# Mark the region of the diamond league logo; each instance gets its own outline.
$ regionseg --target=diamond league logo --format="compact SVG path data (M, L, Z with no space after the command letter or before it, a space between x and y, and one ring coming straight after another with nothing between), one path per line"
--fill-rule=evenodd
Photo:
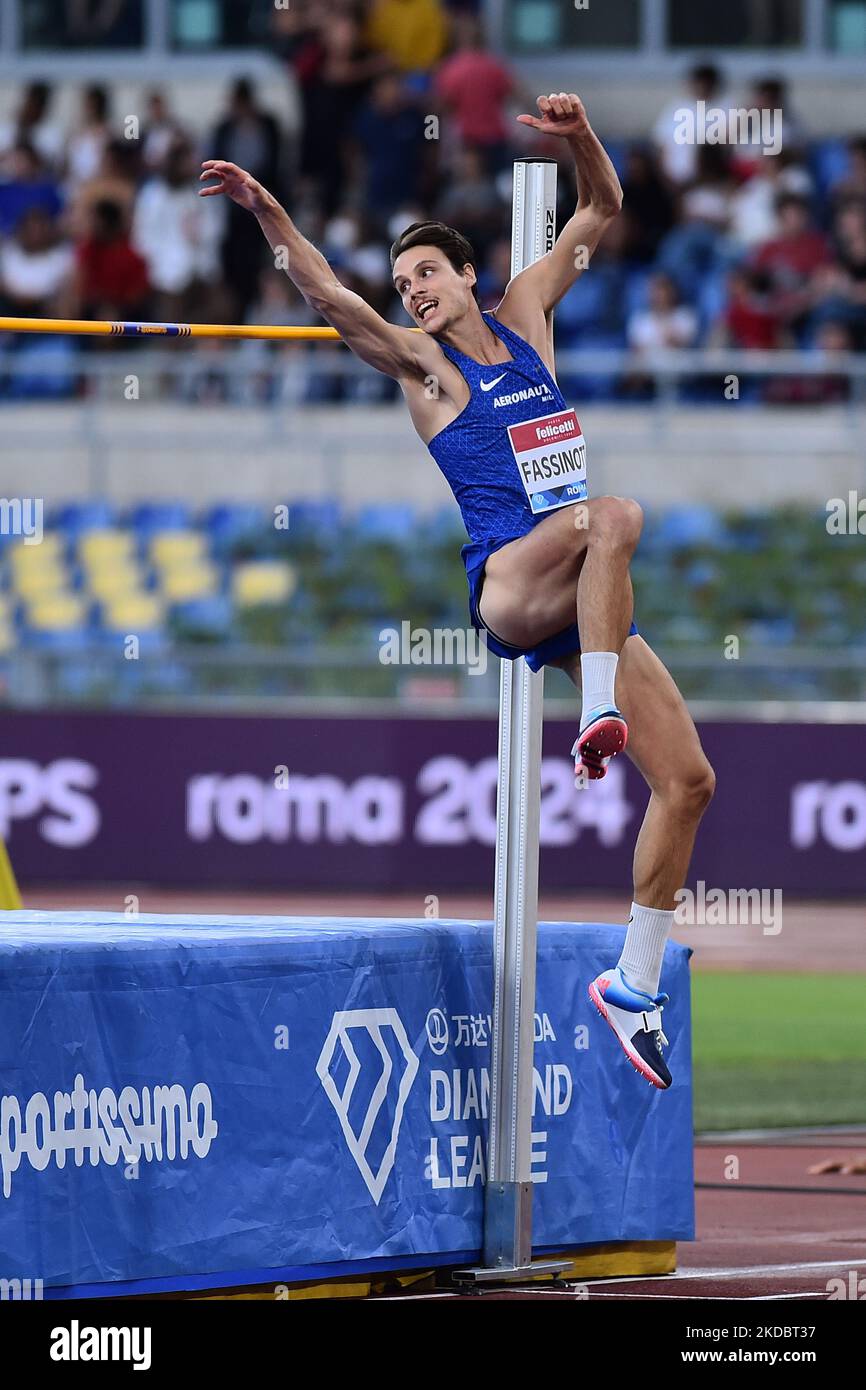
M400 1016L394 1008L339 1011L334 1014L329 1032L317 1062L316 1072L339 1119L347 1146L374 1201L378 1205L395 1161L398 1138L406 1102L419 1067L418 1059L410 1044ZM361 1066L350 1036L355 1029L365 1029L380 1056L382 1064L381 1074L373 1090L359 1132L355 1133L349 1118L349 1109ZM377 1172L373 1172L366 1155L375 1124L387 1099L393 1081L398 1085L390 1137ZM382 1035L384 1028L391 1029L406 1065L398 1081L394 1074L394 1064ZM349 1072L342 1090L338 1089L330 1068L339 1043L349 1065Z

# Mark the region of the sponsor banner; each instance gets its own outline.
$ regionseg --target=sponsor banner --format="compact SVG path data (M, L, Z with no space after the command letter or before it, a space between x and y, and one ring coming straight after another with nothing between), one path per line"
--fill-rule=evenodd
M491 1040L492 927L482 923L403 921L7 913L0 924L0 1277L63 1288L207 1276L216 1284L349 1272L344 1267L373 1258L391 1269L417 1257L478 1256L482 1235ZM689 950L669 943L661 982L672 998L664 1013L674 1087L662 1095L634 1072L587 996L587 983L620 954L623 927L545 923L539 928L531 1160L536 1246L562 1246L618 1240L666 1240L693 1236Z
M435 894L451 888L488 890L492 881L495 822L497 725L495 719L185 717L168 715L15 713L0 720L0 831L23 882L101 881L312 888L405 889ZM722 888L745 885L831 897L866 893L866 725L721 723L704 725L699 732L718 777L717 794L700 827L690 879ZM576 727L566 720L547 720L544 731L541 818L541 885L547 890L629 889L634 843L648 798L647 787L626 757L614 760L605 779L576 792L569 753ZM814 758L815 738L820 736L820 764Z

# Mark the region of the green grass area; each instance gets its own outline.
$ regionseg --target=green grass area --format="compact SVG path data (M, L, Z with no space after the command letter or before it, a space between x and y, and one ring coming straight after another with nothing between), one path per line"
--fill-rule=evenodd
M866 1123L866 974L817 974L697 972L692 981L695 1130L851 1123Z

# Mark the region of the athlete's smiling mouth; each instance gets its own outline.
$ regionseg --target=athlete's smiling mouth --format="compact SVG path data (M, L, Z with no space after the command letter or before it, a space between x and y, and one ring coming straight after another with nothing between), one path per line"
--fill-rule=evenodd
M438 300L430 298L422 301L416 310L416 317L422 322L429 313L435 311L439 304Z

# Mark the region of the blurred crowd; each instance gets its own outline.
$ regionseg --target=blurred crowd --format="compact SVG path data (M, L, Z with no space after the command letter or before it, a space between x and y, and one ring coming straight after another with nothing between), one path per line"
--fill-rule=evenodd
M575 179L563 141L542 139L513 120L516 112L535 109L535 98L504 60L486 50L474 0L297 0L273 11L271 49L284 62L299 94L301 129L289 131L287 112L265 106L250 79L236 79L212 128L193 128L178 119L167 92L152 90L136 123L116 107L110 88L92 84L81 91L77 118L68 130L55 120L51 85L35 81L21 91L12 118L0 126L0 312L9 315L310 324L315 318L274 263L254 218L231 204L197 197L199 161L214 156L242 165L278 196L342 278L389 318L404 321L389 278L388 244L409 221L433 216L460 228L477 248L482 306L495 306L510 275L511 160L532 150L560 160L560 223L575 206ZM767 77L748 91L729 91L721 72L705 65L689 72L682 94L651 120L642 143L606 142L624 185L624 210L597 250L593 265L557 310L558 345L595 351L629 346L638 365L630 372L583 374L574 384L583 397L648 399L656 388L639 361L655 364L667 349L708 345L738 349L799 347L832 364L836 352L866 350L866 135L845 142L824 140L792 106L782 80ZM767 155L758 144L680 144L673 113L700 103L782 111L784 136L779 154ZM849 391L845 376L765 380L749 389L773 400L838 399ZM2 394L19 395L28 377L5 375ZM2 350L33 350L33 345L6 341Z

